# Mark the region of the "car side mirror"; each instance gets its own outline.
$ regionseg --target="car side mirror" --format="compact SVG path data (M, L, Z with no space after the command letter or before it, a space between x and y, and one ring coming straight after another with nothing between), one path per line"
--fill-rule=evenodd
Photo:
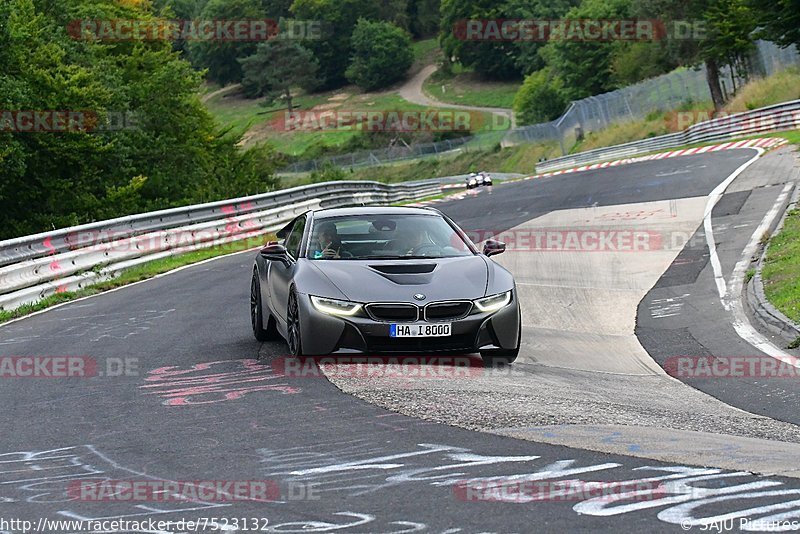
M264 259L271 261L280 261L284 263L289 263L289 256L287 250L283 245L275 243L276 244L269 244L261 249L260 254Z
M503 253L506 249L506 245L505 243L490 239L485 242L483 249L483 253L487 256L491 256Z

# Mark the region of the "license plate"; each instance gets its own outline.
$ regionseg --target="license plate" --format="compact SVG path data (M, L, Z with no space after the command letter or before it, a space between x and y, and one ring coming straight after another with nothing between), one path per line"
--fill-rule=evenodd
M438 323L434 324L390 324L390 337L442 337L451 335L451 324L447 323Z

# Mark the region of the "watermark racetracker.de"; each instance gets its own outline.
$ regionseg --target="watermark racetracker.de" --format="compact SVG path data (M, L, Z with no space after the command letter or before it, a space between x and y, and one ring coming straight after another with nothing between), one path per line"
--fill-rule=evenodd
M98 133L136 130L140 128L136 112L69 110L0 110L0 132L23 133Z
M540 42L559 41L598 42L621 41L661 41L666 39L681 40L702 40L707 36L706 21L680 20L666 22L658 19L462 19L453 24L452 33L457 39L467 41L523 41Z
M69 482L65 493L70 499L86 502L161 502L232 502L243 501L266 502L306 501L319 501L318 484L292 481L282 482L275 480L160 480L148 479L138 480L85 479Z
M140 376L139 357L107 357L99 360L89 356L67 355L0 355L0 379L51 378L80 378Z
M762 379L800 379L800 359L794 358L780 360L769 356L752 355L738 356L692 356L684 355L668 357L665 361L663 367L668 374L676 378L717 379L757 378Z
M262 42L275 39L312 40L322 39L333 32L331 24L321 20L300 20L288 19L279 21L274 19L245 19L233 20L215 19L211 20L157 19L152 20L140 19L76 19L67 24L67 33L76 40L111 41L171 41L236 42Z
M504 131L510 127L510 120L507 116L465 110L381 110L338 109L326 110L286 111L271 121L270 128L276 131L335 131L394 132L461 132L466 133L481 130Z

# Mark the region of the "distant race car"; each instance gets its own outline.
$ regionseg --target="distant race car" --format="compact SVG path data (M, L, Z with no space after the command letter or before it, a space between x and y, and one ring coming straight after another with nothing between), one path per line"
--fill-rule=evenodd
M265 246L256 257L251 284L251 319L254 335L259 341L286 339L291 355L324 355L342 352L384 353L479 352L486 365L514 362L519 351L521 335L521 314L513 275L488 257L505 251L504 243L488 240L481 253L460 228L451 220L433 208L388 207L330 208L308 212L296 218L277 234L283 241Z
M472 172L467 178L466 181L466 185L467 189L471 189L482 186L484 183L484 178L480 174Z
M488 186L492 186L493 182L492 178L490 174L485 172L482 172L478 174L483 178L482 183L482 185Z

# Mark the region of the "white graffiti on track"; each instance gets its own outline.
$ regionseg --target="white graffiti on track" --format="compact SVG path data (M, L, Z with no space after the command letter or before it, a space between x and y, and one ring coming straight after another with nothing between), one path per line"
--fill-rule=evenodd
M258 450L267 475L300 482L314 482L318 492L346 492L354 496L362 495L406 484L424 483L436 486L451 486L470 476L470 471L485 466L496 466L507 473L505 477L513 476L513 466L534 462L541 457L528 455L498 456L476 454L465 448L435 444L419 444L416 450L399 453L387 453L379 446L364 440L355 440L335 444L333 453L321 452L321 446L298 447L276 451L265 449ZM544 476L552 476L560 470L565 474L611 468L620 465L609 463L584 469L572 470L564 463L557 463L537 472Z
M195 364L187 369L181 369L173 366L160 368L150 371L145 384L139 388L147 390L147 394L154 394L164 399L162 404L169 406L180 406L210 404L238 399L249 393L268 391L290 394L299 393L299 389L284 383L273 383L283 377L273 374L269 366L261 364L256 359L243 359L241 360L227 360Z
M412 484L423 484L434 487L449 487L448 499L457 493L454 489L461 485L483 488L493 485L516 487L527 482L559 479L586 486L600 482L637 489L598 497L588 495L573 506L573 510L583 516L615 516L657 510L657 519L670 524L700 526L716 525L733 518L746 531L786 531L792 526L782 527L778 523L800 518L800 489L787 487L784 481L756 476L751 473L685 466L647 466L629 469L618 463L610 462L582 465L575 459L546 460L539 456L517 455L482 455L465 448L438 444L418 444L415 449L402 452L389 452L379 443L362 440L341 442L276 450L259 449L266 474L288 480L314 482L319 492L345 492L352 497ZM499 502L533 505L542 504L541 498L523 499L518 492L499 491ZM475 469L483 471L488 465L497 473L490 476L475 476Z
M373 523L377 517L367 514L352 512L339 512L332 514L344 518L351 518L351 520L346 522L333 522L313 520L282 523L270 526L263 532L303 533L316 532L332 532L346 529L350 534L355 534L352 529L361 527ZM386 534L401 534L415 532L421 532L427 530L427 526L423 523L418 523L406 521L395 521L388 524L401 528L400 529L380 530Z
M173 501L147 505L123 502L105 503L98 507L86 502L78 502L77 497L67 494L70 482L86 479L97 480L119 480L133 476L155 480L165 480L121 466L99 451L92 445L82 445L48 450L0 453L0 497L6 503L11 505L24 503L26 511L32 511L31 506L59 504L64 508L57 512L63 516L78 520L98 520L103 519L147 516L209 509L229 506L224 504L199 501L187 502ZM98 517L97 511L102 512Z

